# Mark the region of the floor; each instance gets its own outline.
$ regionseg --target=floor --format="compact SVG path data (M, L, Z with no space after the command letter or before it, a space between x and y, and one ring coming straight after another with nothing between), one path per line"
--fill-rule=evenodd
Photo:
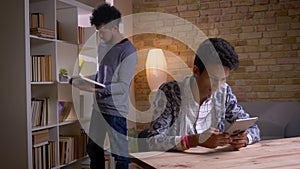
M110 156L108 154L106 157L106 162L105 169L115 169L114 164L114 160L111 160ZM81 167L82 165L81 169L90 169L89 164L89 158L88 158L83 161ZM129 169L143 169L142 167L137 165L138 164L132 163L130 163Z

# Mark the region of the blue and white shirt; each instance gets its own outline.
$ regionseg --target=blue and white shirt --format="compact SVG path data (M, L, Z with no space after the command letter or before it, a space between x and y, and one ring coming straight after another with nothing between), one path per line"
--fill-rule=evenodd
M200 134L209 128L212 127L218 128L220 131L224 132L226 126L238 119L248 118L249 116L237 102L236 96L233 94L229 85L225 83L200 106L198 102L194 99L190 85L194 77L185 77L182 81L172 81L162 84L159 89L153 103L154 113L153 120L150 127L150 134L147 140L150 150L171 150L169 149L181 150L180 141L183 135L190 134ZM256 142L260 140L260 131L257 125L253 124L247 131L248 135L249 144Z

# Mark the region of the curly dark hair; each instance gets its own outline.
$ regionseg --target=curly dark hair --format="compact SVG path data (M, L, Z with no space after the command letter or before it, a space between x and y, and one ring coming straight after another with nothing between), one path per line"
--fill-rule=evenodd
M220 60L223 66L227 67L231 70L233 70L237 69L239 65L239 61L237 53L235 51L233 46L227 41L221 38L211 38L207 39L202 43L200 45L195 56L194 65L196 65L199 69L200 75L205 69L205 65L210 64L220 63Z
M119 24L121 21L121 14L119 10L113 6L107 3L102 3L104 4L100 4L97 8L93 10L92 15L90 18L90 21L91 25L95 25L97 27L102 24L107 24L113 21L114 23Z

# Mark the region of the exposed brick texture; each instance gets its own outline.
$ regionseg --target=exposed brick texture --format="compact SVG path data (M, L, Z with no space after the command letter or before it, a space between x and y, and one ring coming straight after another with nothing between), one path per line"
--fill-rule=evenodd
M161 12L175 15L183 18L194 24L197 27L208 37L221 37L228 40L235 48L240 58L240 67L234 72L232 72L230 77L227 81L231 86L239 101L249 102L256 101L272 102L273 101L300 101L300 9L300 1L296 0L282 1L284 0L225 0L223 1L213 0L133 0L133 13L152 12ZM153 48L160 48L172 54L167 55L168 71L172 73L167 80L172 79L180 78L187 74L191 73L190 69L181 66L175 58L179 58L191 68L193 63L194 53L185 43L171 37L155 34L141 34L133 37L133 41L138 50ZM150 108L149 98L150 90L148 86L145 71L138 73L135 77L136 105L139 110L144 111ZM165 31L169 33L173 29L182 30L177 35L196 39L198 35L192 35L192 28L187 25L181 25L178 27L170 28L176 21L163 22ZM139 61L139 65L145 65L145 59Z

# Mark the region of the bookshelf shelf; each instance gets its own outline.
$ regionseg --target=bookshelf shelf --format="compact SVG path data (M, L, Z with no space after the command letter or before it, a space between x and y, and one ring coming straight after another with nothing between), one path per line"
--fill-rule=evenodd
M61 165L60 164L59 168L62 168L75 163L79 161L81 162L83 160L88 158L88 156L84 156L86 157L82 157L78 159L76 159L67 164Z
M69 82L60 82L59 80L58 84L65 85L69 85Z
M55 84L55 82L31 82L31 85L50 85Z
M31 41L32 42L41 43L41 41L50 42L65 43L77 45L77 43L70 42L63 40L49 38L37 36L35 35L30 35Z
M57 126L57 124L50 124L52 125L48 125L35 127L32 128L32 132L41 130L53 128Z
M64 43L68 44L79 45L76 43L70 42L63 40L56 40L57 43Z
M28 168L32 169L49 168L54 169L69 168L80 169L79 165L86 155L85 148L87 137L75 115L72 94L72 86L65 82L59 81L59 69L66 68L69 74L73 73L74 67L78 58L79 51L78 22L78 12L83 7L87 12L91 12L93 8L82 4L74 0L28 0L29 15L28 26L29 33L28 37L30 50L28 59L30 64L27 69L30 75L30 93L31 105L26 105L31 108L28 112L28 121L31 125L28 131L31 143L28 149L29 164ZM61 115L63 102L68 103L69 112L62 120ZM63 152L68 153L69 158L64 160L65 154L60 154ZM45 152L49 153L46 156ZM41 166L46 164L48 166Z
M51 41L55 42L58 40L55 39L47 38L34 35L30 35L30 38L33 39L47 41Z
M77 121L79 120L74 120L70 121L67 121L59 123L59 126L63 126L68 125L75 123L79 122Z

